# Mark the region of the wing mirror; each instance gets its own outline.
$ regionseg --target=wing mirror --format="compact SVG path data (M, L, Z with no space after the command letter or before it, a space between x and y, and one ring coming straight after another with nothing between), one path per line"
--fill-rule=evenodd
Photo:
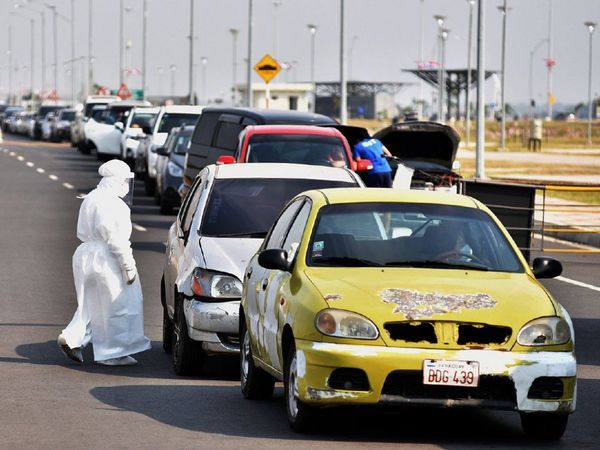
M562 273L563 268L561 263L557 260L553 258L549 257L539 257L534 259L532 269L534 274L537 279L546 278L554 278L558 276Z
M236 162L234 157L230 155L222 155L217 159L216 164L232 164Z
M124 131L124 126L123 122L115 122L114 127L118 130L122 132Z
M259 265L267 269L273 270L290 271L290 265L287 259L288 258L287 251L280 249L268 249L261 252L258 257L258 261Z
M167 148L165 147L155 147L157 148L152 148L151 151L159 155L164 156L168 156L169 154L169 152Z
M361 159L356 162L356 170L357 172L362 171L367 171L373 169L373 165L371 161L369 160Z
M142 129L143 133L147 135L148 135L152 134L152 130L150 126L143 126Z

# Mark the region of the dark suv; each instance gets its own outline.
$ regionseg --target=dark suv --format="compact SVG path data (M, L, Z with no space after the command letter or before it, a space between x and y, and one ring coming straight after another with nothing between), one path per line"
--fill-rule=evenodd
M215 163L220 155L233 155L238 145L238 137L241 131L248 125L278 124L303 125L333 125L338 124L335 120L324 115L306 112L270 110L264 110L252 108L204 108L194 130L185 162L184 185L189 187L199 171L207 165Z

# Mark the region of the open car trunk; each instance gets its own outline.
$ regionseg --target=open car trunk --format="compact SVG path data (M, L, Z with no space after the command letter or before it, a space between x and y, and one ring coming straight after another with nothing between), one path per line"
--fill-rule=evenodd
M391 125L375 133L372 137L379 139L393 156L386 158L392 169L392 177L395 177L399 163L413 170L411 188L418 189L455 189L461 176L453 171L453 167L460 139L459 135L452 127L434 122L416 122L404 122ZM361 127L338 125L332 125L345 136L352 148L360 141L371 137L366 129Z

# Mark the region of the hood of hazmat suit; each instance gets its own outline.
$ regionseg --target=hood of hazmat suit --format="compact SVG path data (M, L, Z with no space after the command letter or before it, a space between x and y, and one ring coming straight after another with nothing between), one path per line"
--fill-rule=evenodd
M132 178L128 165L119 160L111 160L100 166L98 172L103 177L96 188L85 197L80 208L77 227L77 236L82 242L73 255L73 272L77 296L78 308L72 320L62 334L70 348L82 347L91 341L93 345L94 359L98 361L130 355L150 348L150 341L144 336L143 323L143 296L130 241L132 227L129 208L122 199L129 190L127 180Z

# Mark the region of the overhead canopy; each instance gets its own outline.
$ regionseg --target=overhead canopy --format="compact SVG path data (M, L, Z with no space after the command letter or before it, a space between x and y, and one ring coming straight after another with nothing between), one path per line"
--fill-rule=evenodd
M347 88L348 96L372 96L381 93L386 93L392 95L396 94L406 87L416 83L396 82L377 82L355 81L347 81ZM334 82L316 82L316 92L317 96L340 96L340 81Z

